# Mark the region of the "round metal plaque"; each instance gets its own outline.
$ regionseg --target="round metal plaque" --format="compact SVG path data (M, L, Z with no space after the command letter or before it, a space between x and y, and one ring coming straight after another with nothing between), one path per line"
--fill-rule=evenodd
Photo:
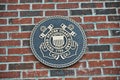
M30 41L30 45L33 52L33 53L39 61L46 65L51 67L60 68L67 67L77 62L82 56L85 51L86 47L86 38L85 34L83 30L80 26L79 24L78 24L74 21L70 19L62 17L58 17L58 16L56 17L50 17L42 21L36 26L35 27L32 32Z

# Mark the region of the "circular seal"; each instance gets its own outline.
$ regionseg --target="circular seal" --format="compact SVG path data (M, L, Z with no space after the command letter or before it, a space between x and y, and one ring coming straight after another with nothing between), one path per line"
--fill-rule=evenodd
M82 56L86 49L86 36L83 29L82 28L79 24L72 20L64 17L56 16L54 17L50 17L42 21L36 26L34 28L31 34L30 42L30 46L32 50L33 53L38 60L44 64L51 67L60 68L67 67L77 62Z

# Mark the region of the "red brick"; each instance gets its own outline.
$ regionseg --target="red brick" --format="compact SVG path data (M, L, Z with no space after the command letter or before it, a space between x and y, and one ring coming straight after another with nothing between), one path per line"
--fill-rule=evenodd
M73 65L68 68L86 68L86 62L78 62L80 61L77 62Z
M115 60L115 66L120 66L120 60Z
M26 4L22 5L8 5L8 10L29 10L30 9L30 5Z
M48 70L49 67L39 62L37 63L36 64L36 69L46 69L47 68Z
M66 3L64 4L57 4L57 8L60 9L66 9L75 8L79 8L79 7L78 3Z
M40 77L48 76L48 71L44 70L40 71L29 71L23 72L23 77L25 78L34 77L38 77L42 76Z
M0 62L20 62L21 61L21 57L19 56L0 56Z
M46 79L37 79L40 80L62 80L62 78L48 78Z
M0 26L0 32L9 32L18 31L19 29L19 27L17 26Z
M0 3L18 3L18 0L0 0Z
M5 33L0 33L0 39L6 39L7 38L7 34Z
M85 60L88 59L86 60L93 59L100 59L100 54L98 53L92 53L94 54L90 53L86 53L88 54L84 54L82 58L82 60L85 59Z
M72 19L76 21L77 22L81 22L82 21L80 17L69 17Z
M80 24L82 28L86 30L89 29L94 29L94 25L92 24Z
M68 0L68 2L87 2L91 0L89 0Z
M5 19L0 19L0 24L7 24L7 20Z
M68 12L66 11L59 11L55 10L57 11L46 11L45 14L47 16L53 16L57 15L66 16L68 15Z
M0 46L20 46L20 41L18 40L7 40L3 41L0 41Z
M101 38L100 41L100 43L105 44L109 44L116 43L120 43L120 38Z
M98 39L94 38L87 38L87 43L90 44L98 44Z
M14 24L32 24L32 18L17 18L9 20L12 21L9 23Z
M0 70L6 70L6 64L0 64Z
M51 0L53 1L49 0L45 0L45 2L66 2L66 0Z
M0 72L0 78L20 78L20 72L16 71L18 72Z
M10 48L12 49L8 49L8 54L31 54L32 53L30 48Z
M89 61L89 67L107 67L105 66L109 67L107 66L113 66L112 61L102 61L96 60L98 61Z
M116 52L112 53L103 53L102 56L104 59L109 59L120 58L120 53L116 53L118 52L114 53Z
M120 45L113 45L113 50L116 51L120 51Z
M77 76L82 75L90 75L88 76L95 75L100 75L101 74L101 70L98 68L94 69L78 69L77 72Z
M10 38L14 39L19 38L30 38L30 32L26 32L28 33L12 33L10 34Z
M34 22L35 24L38 23L44 19L46 18L34 18Z
M54 4L33 4L32 9L54 9Z
M0 12L0 17L17 17L18 16L18 12Z
M108 36L108 31L106 30L96 30L92 31L86 31L86 36Z
M96 25L98 29L102 29L103 27L103 29L116 28L120 28L120 27L119 23L100 23Z
M0 54L6 54L6 52L5 48L0 48Z
M26 55L28 56L23 56L23 61L38 61L35 57L34 55Z
M102 77L93 77L92 80L117 80L117 78L115 77L110 77L112 76L108 77L104 77L100 76Z
M104 74L110 74L108 75L112 74L116 75L120 74L120 68L104 68L103 71Z
M88 17L84 17L84 22L97 22L106 21L106 17L104 16L86 16Z
M76 78L65 78L65 80L89 80L89 78L85 77L80 77Z

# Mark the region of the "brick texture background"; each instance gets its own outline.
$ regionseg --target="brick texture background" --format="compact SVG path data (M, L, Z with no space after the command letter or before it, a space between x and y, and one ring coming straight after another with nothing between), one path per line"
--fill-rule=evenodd
M3 80L15 80L13 79L22 80L120 80L120 0L0 0L0 79ZM56 69L48 67L40 63L34 56L31 51L29 42L30 38L30 34L35 25L36 24L43 19L50 16L54 16L56 15L65 16L75 20L75 21L79 23L81 27L83 27L87 36L87 50L84 56L75 64L67 68L60 69Z

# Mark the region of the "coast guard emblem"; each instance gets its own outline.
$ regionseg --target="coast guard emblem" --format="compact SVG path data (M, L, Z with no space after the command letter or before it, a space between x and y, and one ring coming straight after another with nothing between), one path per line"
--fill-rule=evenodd
M86 37L84 32L82 28L74 21L70 19L62 17L51 17L49 18L44 20L39 23L33 30L31 36L30 42L33 53L39 61L46 65L50 66L51 67L61 68L69 66L77 62L82 56L85 51L86 47Z

